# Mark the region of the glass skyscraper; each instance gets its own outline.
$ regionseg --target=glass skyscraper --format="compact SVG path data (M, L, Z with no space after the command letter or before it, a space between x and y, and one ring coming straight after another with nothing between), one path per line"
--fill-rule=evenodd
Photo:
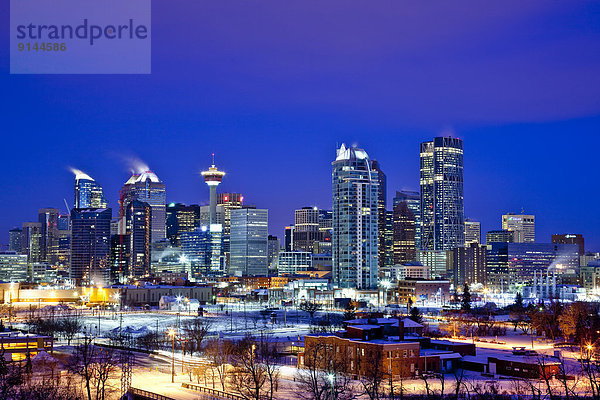
M165 186L153 171L146 171L139 174L133 174L121 190L121 206L123 211L131 201L136 200L147 203L151 206L152 210L151 233L153 243L154 242L160 241L166 238L166 193ZM123 234L125 230L123 225L125 221L121 221L120 233ZM125 215L120 215L121 219Z
M266 276L268 273L268 210L264 209L244 208L242 209L231 209L230 252L230 274L237 276Z
M74 204L74 208L105 208L109 206L104 195L103 189L93 178L81 171L73 169L73 173L75 173Z
M421 249L438 251L451 250L464 245L464 217L463 182L463 141L457 138L447 137L437 137L432 141L421 143L420 148L420 175L422 228L421 235Z
M70 266L70 277L77 284L103 285L108 283L109 273L110 239L110 227L112 215L112 210L109 208L105 209L83 208L83 209L71 209L71 224L72 230Z
M337 151L337 156L332 165L333 208L332 219L333 238L332 243L332 261L333 283L339 287L364 289L377 287L378 267L378 198L379 192L377 171L373 169L367 153L362 149L352 147L348 149L343 143Z

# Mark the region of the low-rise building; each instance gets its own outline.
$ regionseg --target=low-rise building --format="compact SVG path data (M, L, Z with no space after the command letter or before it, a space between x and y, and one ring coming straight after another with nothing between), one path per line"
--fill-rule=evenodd
M398 303L405 304L409 303L409 301L415 304L422 302L435 302L441 304L445 304L450 298L450 280L432 280L410 279L406 279L398 282L397 295L397 299Z
M48 336L35 335L31 334L24 335L19 332L0 332L0 348L2 348L4 355L4 359L7 361L17 361L26 360L28 353L30 358L35 357L38 353L43 351L49 353L53 353L53 338Z

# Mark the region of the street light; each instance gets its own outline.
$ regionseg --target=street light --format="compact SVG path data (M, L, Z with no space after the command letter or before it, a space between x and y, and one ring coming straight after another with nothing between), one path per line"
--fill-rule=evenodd
M175 334L176 334L175 330L171 328L168 332L168 333L172 338L172 375L172 383L174 383L175 368L174 365L174 359L175 339Z
M331 373L330 372L327 376L330 382L331 386L331 399L333 400L334 398L334 386L335 374Z

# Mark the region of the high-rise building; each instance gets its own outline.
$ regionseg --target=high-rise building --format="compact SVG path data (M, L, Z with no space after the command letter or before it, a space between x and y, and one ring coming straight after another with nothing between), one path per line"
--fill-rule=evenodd
M427 250L451 250L464 245L464 210L463 187L463 141L457 138L445 137L436 137L433 141L421 143L420 150L420 176L421 198L422 238L422 249Z
M449 256L450 251L440 250L422 250L417 252L417 259L421 264L429 269L431 275L434 279L443 278L451 278L452 272L451 264L448 256Z
M486 279L487 274L486 270L487 262L486 246L483 246L476 242L472 242L462 247L457 248L452 251L453 276L455 287L462 287L465 283L470 284L478 283L485 286L487 282Z
M131 259L129 249L130 244L129 235L125 234L122 235L116 234L111 236L110 257L110 282L116 284L123 284L127 283L130 273L129 263Z
M513 232L513 241L516 243L535 243L535 216L531 215L517 214L509 213L502 216L502 229Z
M420 205L421 201L421 197L419 191L413 191L404 190L400 191L397 191L393 200L393 207L394 209L398 203L404 202L414 215L415 223L415 247L416 251L421 250L421 234L422 228L421 209Z
M301 271L307 271L311 268L312 264L312 252L294 251L289 252L281 252L279 255L278 266L277 270L279 276L288 275L292 275L296 274Z
M147 203L135 200L127 204L126 215L126 231L127 239L129 243L128 248L130 258L128 264L129 269L126 276L129 278L138 278L150 275L151 245L152 242L151 235L152 207Z
M71 210L71 227L72 231L71 240L70 275L71 279L77 283L86 284L99 284L103 285L108 283L109 273L110 241L110 225L113 211L109 208L105 209L86 208L78 209L76 208Z
M214 224L209 227L204 225L191 232L184 232L181 237L182 249L188 264L188 274L192 279L197 280L203 279L207 277L217 277L225 275L225 260L222 251L223 236L221 231L222 227L220 224Z
M190 232L194 230L199 226L198 222L200 218L200 207L197 205L191 205L187 206L181 203L169 203L166 208L166 235L172 246L177 247L181 247L181 234L184 232Z
M377 287L378 274L378 198L379 192L377 171L373 170L367 153L362 149L352 147L348 149L343 143L337 151L337 157L332 163L333 209L333 221L332 260L333 283L339 287L364 289Z
M58 260L58 264L64 266L69 266L70 264L69 260L70 254L71 229L70 224L70 215L66 214L58 215Z
M576 244L578 247L578 252L579 256L584 256L585 252L584 238L582 234L552 234L551 239L552 243L561 244Z
M15 227L9 231L9 251L13 251L17 253L18 254L20 254L22 249L22 229L17 227Z
M18 254L14 251L9 251L7 252L0 252L0 281L7 282L20 282L28 280L28 269L29 271L27 255L22 254Z
M472 221L467 219L465 222L465 245L472 243L481 243L481 226L480 222L476 221Z
M93 178L81 171L73 169L75 176L74 199L74 208L104 208L108 207L108 203L104 195L103 189Z
M231 210L230 253L230 274L237 276L265 276L268 272L268 210L264 209L250 209L244 208Z
M122 212L119 233L125 235L125 229L124 212L130 202L137 200L148 204L152 207L151 236L153 242L161 241L166 238L166 193L165 186L153 171L146 171L139 174L133 174L125 184L121 191L121 202Z
M495 243L510 243L514 242L514 232L506 230L493 230L486 233L486 244Z
M415 214L409 207L407 201L399 201L394 205L393 214L393 244L394 264L403 264L417 260L416 259L415 228Z
M268 235L268 257L269 271L277 271L278 258L280 250L280 241L277 237L272 235Z
M488 285L497 290L508 290L511 285L528 285L532 283L535 275L539 276L549 274L555 274L560 278L562 274L575 273L579 265L577 244L525 243L505 243L495 242L487 244L487 275Z
M205 206L199 206L199 226L210 226L211 216L211 208L209 204ZM225 209L221 205L217 205L214 210L215 213L213 217L215 222L215 224L224 225L225 217Z
M293 251L294 243L294 226L292 225L290 226L286 226L284 232L284 251Z
M58 261L59 235L58 223L59 217L59 210L55 208L43 208L38 210L38 221L41 225L40 250L40 255L41 261L52 264L56 264Z
M315 243L321 241L321 236L319 228L319 211L317 207L304 207L295 211L294 237L292 250L296 251L313 252Z
M224 211L223 226L223 249L226 259L227 266L229 266L230 248L230 237L231 215L231 210L243 208L243 196L239 193L219 193L217 196L217 204L222 207Z
M22 224L22 239L21 254L24 254L28 256L28 262L33 263L42 262L41 243L41 229L42 231L41 223L37 222L26 222Z
M371 165L372 170L377 172L378 189L377 202L378 202L377 209L378 231L378 262L379 268L385 267L386 255L385 233L386 215L386 205L387 189L386 176L382 170L379 162L373 159Z
M386 210L386 214L384 231L385 249L385 258L384 267L390 267L394 265L394 254L393 221L393 211Z

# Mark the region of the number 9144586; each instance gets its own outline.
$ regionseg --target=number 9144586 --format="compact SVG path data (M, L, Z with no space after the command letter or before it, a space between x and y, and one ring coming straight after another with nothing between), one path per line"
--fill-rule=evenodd
M20 42L22 43L18 43L18 51L40 51L53 52L66 51L66 44L64 43L45 42L39 43L38 42L30 43L28 42L24 43Z

